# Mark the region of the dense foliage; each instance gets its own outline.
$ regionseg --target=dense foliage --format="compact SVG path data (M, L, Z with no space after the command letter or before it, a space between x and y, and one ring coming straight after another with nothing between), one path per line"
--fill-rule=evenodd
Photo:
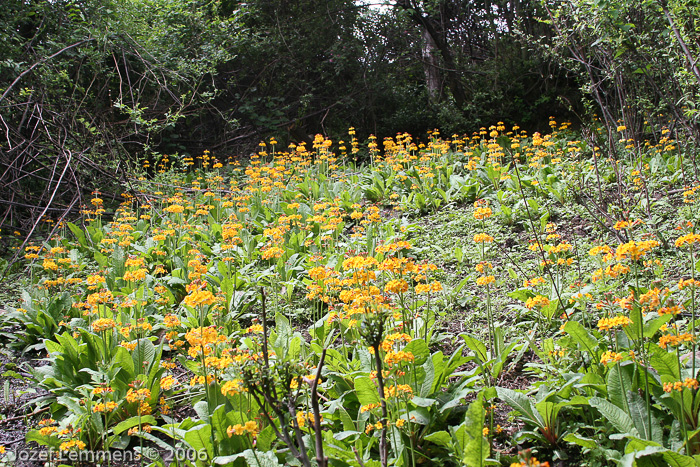
M25 380L42 392L27 439L51 449L58 464L69 454L138 453L152 466L167 465L174 455L178 465L301 465L306 466L479 465L694 466L700 464L700 407L696 319L698 190L698 5L688 0L395 0L376 5L348 0L6 0L0 10L0 228L1 273L27 274L21 294L0 305L0 330L10 350L45 362L1 375ZM576 128L558 124L550 112L578 117ZM0 466L15 461L0 445ZM486 130L481 122L504 120Z
M552 120L553 134L528 134L497 125L468 137L443 140L434 132L428 145L417 144L407 134L362 148L351 131L347 142L335 143L318 135L310 151L303 145L281 152L274 141L263 143L248 165L224 164L207 152L196 159L160 159L155 178L132 181L139 189L110 216L107 202L95 194L82 223L65 223L59 235L26 248L33 284L4 323L21 325L10 340L17 348L46 350L48 365L30 370L34 382L49 393L37 402L51 410L26 437L60 452L134 448L157 465L177 451L198 453L186 465L470 465L540 465L533 457L590 465L697 464L698 447L696 333L696 186L679 190L697 169L661 127L656 142L617 143L622 159L609 159ZM368 166L355 166L350 156L367 150Z

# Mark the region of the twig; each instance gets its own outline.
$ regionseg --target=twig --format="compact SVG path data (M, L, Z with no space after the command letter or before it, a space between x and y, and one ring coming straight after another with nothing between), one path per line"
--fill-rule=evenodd
M90 38L78 42L68 46L45 58L35 63L30 67L26 70L18 75L17 77L10 85L0 97L0 102L5 99L7 95L14 86L22 77L30 72L35 68L45 62L53 58L70 49L78 46L84 43L95 40L96 39Z
M17 416L12 417L4 419L0 419L0 424L7 422L19 420L29 418L27 417L32 417L50 410L51 406L47 406L45 407L28 414Z

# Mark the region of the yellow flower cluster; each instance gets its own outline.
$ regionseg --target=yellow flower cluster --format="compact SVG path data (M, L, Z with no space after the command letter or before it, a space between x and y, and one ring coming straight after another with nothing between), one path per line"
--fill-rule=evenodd
M194 289L184 298L183 303L193 308L199 305L210 305L214 304L217 300L214 294L208 290L204 290Z
M394 347L396 343L401 342L407 343L412 340L411 336L405 333L396 332L388 335L384 340L381 345L382 350L386 352L391 351Z
M700 386L700 384L697 379L691 378L685 378L685 381L678 381L671 383L672 382L667 382L663 384L663 390L668 393L669 393L675 390L677 391L681 391L686 388L693 390L697 390Z
M386 400L393 397L404 397L413 398L413 391L410 385L404 384L399 384L397 385L392 385L384 388L384 396Z
M394 253L399 251L411 249L411 244L407 241L401 241L397 242L384 245L376 246L375 251L378 253Z
M60 444L59 449L61 451L66 451L75 450L73 449L81 450L85 449L86 445L85 443L79 440L72 440L66 441Z
M607 351L602 354L600 362L601 364L606 365L609 363L617 363L621 361L623 357L622 353L618 353L611 351Z
M616 250L615 256L618 261L629 259L635 261L640 259L655 247L659 246L659 242L655 240L647 240L645 241L632 241L619 245Z
M678 290L682 290L687 287L696 287L694 288L700 287L700 280L688 279L680 279L678 283Z
M415 287L415 292L418 294L422 294L434 292L439 292L443 290L442 284L438 281L434 281L429 284L417 284Z
M548 306L550 303L550 299L542 295L538 295L527 299L525 306L530 309L537 308L542 308Z
M131 403L139 401L145 401L151 397L151 393L149 389L143 388L135 390L132 388L128 390L126 397L127 402Z
M396 293L394 294L404 293L408 291L409 287L408 283L402 279L395 279L388 282L385 286L384 290L388 293Z
M492 216L492 210L488 207L479 207L475 210L473 215L475 219L479 220L483 220L488 218Z
M100 332L115 328L116 327L116 323L113 319L101 318L96 320L92 324L92 328L94 332Z
M177 315L172 314L168 314L164 317L163 322L163 324L168 328L173 328L179 326L181 323Z
M476 243L490 243L494 241L493 237L485 233L479 233L474 235L473 240Z
M476 279L476 284L480 286L484 286L495 282L495 278L492 274L487 276L481 276Z
M190 346L188 353L193 358L201 354L205 356L210 355L216 345L226 342L226 336L220 335L214 326L208 326L210 327L194 328L189 330L186 334L185 338Z
M104 403L98 403L94 405L92 409L93 413L108 412L110 412L114 410L118 407L117 403L112 401L108 401Z
M406 362L410 362L414 361L414 357L413 353L405 351L390 351L386 353L384 360L386 364L390 367L396 365Z
M226 381L221 387L221 392L224 396L235 395L245 391L245 388L241 379L233 379L235 380Z
M598 321L597 326L600 331L606 331L611 330L618 327L623 327L627 326L633 322L626 316L617 316L612 318L602 318Z
M529 459L519 462L510 463L510 467L550 467L549 462L540 462L534 457L530 457Z
M299 427L302 428L308 425L313 427L315 422L315 415L311 412L306 413L302 411L296 412L296 421ZM320 416L320 422L323 422L323 418L324 417Z
M659 342L659 346L665 349L669 346L678 346L684 343L690 343L695 342L695 338L692 334L688 333L685 333L677 335L671 334L660 337Z
M678 238L675 242L675 246L678 248L685 246L692 246L697 243L700 243L700 234L689 233Z
M254 437L258 436L259 430L258 424L254 421L249 421L244 424L236 424L227 428L227 434L230 438L234 435L239 435L249 434Z

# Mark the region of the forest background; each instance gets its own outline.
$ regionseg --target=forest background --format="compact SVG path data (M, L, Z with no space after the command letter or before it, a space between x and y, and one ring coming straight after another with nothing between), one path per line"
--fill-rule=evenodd
M700 48L697 4L687 0L587 0L583 1L487 0L401 0L372 3L349 0L98 0L3 0L0 17L0 227L5 234L28 238L42 218L56 221L78 211L91 191L99 187L106 197L117 198L131 168L167 154L178 159L213 150L221 160L248 154L263 137L276 136L282 143L310 141L317 132L337 140L353 125L360 141L373 133L381 139L404 131L419 137L437 127L445 134L466 134L498 121L542 131L551 115L571 119L589 140L602 147L614 139L616 126L623 125L636 137L673 120L672 131L696 140ZM593 122L603 123L608 134L587 131Z

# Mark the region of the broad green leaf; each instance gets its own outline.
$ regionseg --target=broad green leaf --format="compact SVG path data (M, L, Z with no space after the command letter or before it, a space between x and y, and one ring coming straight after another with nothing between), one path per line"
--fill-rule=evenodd
M499 398L505 402L514 409L518 411L532 423L541 428L546 427L545 422L541 415L536 411L530 398L523 394L507 388L497 387L496 389Z
M650 363L653 369L656 370L660 377L662 382L673 382L681 380L677 359L674 354L662 349L658 349L660 350L653 353L650 358Z
M462 334L461 336L465 342L468 348L474 352L478 359L482 362L488 361L488 355L487 350L485 344L480 341L474 337L467 334Z
M592 358L597 358L597 352L598 342L578 321L568 320L564 326L564 331L568 334L585 350L590 354Z
M596 449L598 446L598 442L594 440L587 438L582 437L575 433L570 433L563 438L563 440L568 442L582 447L588 449Z
M414 359L414 365L423 365L430 356L431 354L429 349L427 345L423 339L414 339L409 343L405 346L404 351L413 353Z
M452 439L449 433L445 431L436 431L429 434L424 437L425 440L444 447L449 447L451 443Z
M633 367L628 365L629 366L624 367L620 365L614 365L609 371L607 377L607 399L621 409L626 410L628 397L628 393L632 388L632 381L628 370Z
M466 414L464 424L466 436L463 440L462 460L465 465L477 467L483 466L490 453L490 446L488 440L483 435L483 429L485 421L485 410L483 406L483 401L481 397L477 397L475 401L470 404Z
M144 415L142 416L134 416L119 423L113 429L113 433L116 435L128 430L129 429L134 427L139 426L139 422L142 426L146 424L155 425L156 423L155 417L151 415Z
M663 432L658 420L652 410L651 414L648 413L645 402L639 394L635 392L630 392L628 396L629 402L630 416L638 433L645 437L650 438L655 442L662 444L663 442Z
M271 449L272 444L276 438L273 427L268 425L258 434L256 445L257 448L262 451L267 451Z
M433 359L428 358L422 366L425 375L422 381L418 381L418 384L420 384L419 393L420 397L425 397L430 395L435 377L435 372L433 363Z
M376 387L374 382L367 376L360 376L354 379L355 388L358 399L362 405L379 404L380 400L377 387Z
M639 434L634 425L632 418L622 409L607 400L598 397L594 397L589 400L590 405L598 410L620 433L638 436Z
M210 460L213 456L213 448L211 434L211 426L207 424L201 424L186 431L184 437L186 443L195 451L205 450ZM197 465L200 465L199 461Z

